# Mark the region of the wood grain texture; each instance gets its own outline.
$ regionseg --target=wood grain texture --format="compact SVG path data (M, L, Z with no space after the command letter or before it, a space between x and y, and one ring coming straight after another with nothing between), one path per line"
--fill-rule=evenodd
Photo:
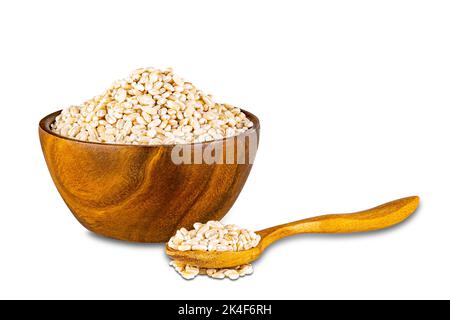
M84 227L91 231L105 236L122 240L141 242L165 242L181 227L192 227L193 223L221 219L233 205L244 185L252 167L251 163L239 164L174 164L171 158L172 146L145 146L104 144L78 141L57 135L50 130L50 125L60 112L56 112L40 120L39 135L44 156L53 181L65 202L73 214ZM255 126L240 136L259 135L259 121L253 114L245 112ZM196 144L196 148L205 148L212 144L221 145L235 141L236 137ZM249 152L247 142L244 151ZM238 153L236 144L234 153Z
M297 221L265 229L257 232L261 236L261 240L258 246L249 250L233 252L178 251L171 248L166 245L166 253L172 259L205 268L221 268L237 266L249 263L257 259L269 245L278 240L292 235L310 233L348 233L372 231L387 228L400 223L412 214L418 206L420 201L419 197L414 196L393 201L371 209L349 214L337 214L320 216Z

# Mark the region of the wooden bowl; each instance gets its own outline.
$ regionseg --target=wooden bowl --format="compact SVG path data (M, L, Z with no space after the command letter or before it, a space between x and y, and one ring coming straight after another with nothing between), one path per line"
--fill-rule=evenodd
M191 147L189 157L193 157L196 150L204 151L207 147L233 146L235 154L233 163L176 164L172 160L172 152L176 145L143 146L139 145L107 144L80 141L57 135L49 129L60 110L43 118L39 124L39 137L46 162L52 178L63 199L73 214L84 227L93 232L105 236L122 240L141 242L165 242L181 227L192 227L192 223L213 220L220 220L231 208L242 189L253 165L248 160L248 152L251 147L249 141L245 139L244 148L238 148L237 140L250 137L259 138L259 122L256 116L248 112L244 111L247 116L254 124L253 128L238 136L215 141L185 145ZM247 155L246 163L236 163L236 155L242 155L243 149ZM256 153L257 144L253 148Z

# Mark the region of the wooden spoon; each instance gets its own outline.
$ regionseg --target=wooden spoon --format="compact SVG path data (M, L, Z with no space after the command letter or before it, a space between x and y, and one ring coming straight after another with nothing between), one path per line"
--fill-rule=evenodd
M297 234L312 233L349 233L370 231L382 229L390 227L401 222L413 213L418 206L420 200L418 196L412 196L387 203L371 209L355 213L347 214L336 214L320 216L297 221L265 229L257 232L262 238L257 247L248 250L240 251L211 252L209 251L180 251L172 249L166 245L166 253L171 259L193 265L205 268L219 268L232 267L249 263L257 259L269 245L282 238Z

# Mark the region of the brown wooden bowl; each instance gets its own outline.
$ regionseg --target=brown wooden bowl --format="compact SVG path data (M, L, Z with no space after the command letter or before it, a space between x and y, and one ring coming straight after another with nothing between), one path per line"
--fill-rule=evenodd
M238 136L209 142L190 144L191 150L189 156L193 158L194 150L204 150L209 147L233 146L235 154L234 159L245 150L247 157L245 163L229 163L175 164L171 156L175 145L144 146L140 145L108 144L78 141L55 134L49 129L60 110L43 118L39 124L39 137L46 162L52 178L60 194L71 211L81 224L92 232L116 239L140 242L166 242L180 227L192 227L192 223L213 220L220 220L231 208L242 189L253 165L248 161L249 141L245 139L244 147L238 148L237 140L250 137L259 138L259 120L251 113L244 111L247 116L254 124L253 128Z

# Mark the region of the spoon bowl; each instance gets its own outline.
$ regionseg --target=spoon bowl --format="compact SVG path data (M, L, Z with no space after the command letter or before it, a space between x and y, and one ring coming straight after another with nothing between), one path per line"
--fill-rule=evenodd
M211 252L195 251L179 251L169 247L166 244L166 253L171 259L191 265L198 266L204 268L215 268L234 267L250 263L255 260L261 255L263 250L260 245L251 249L240 251L224 251L220 252L216 251Z

